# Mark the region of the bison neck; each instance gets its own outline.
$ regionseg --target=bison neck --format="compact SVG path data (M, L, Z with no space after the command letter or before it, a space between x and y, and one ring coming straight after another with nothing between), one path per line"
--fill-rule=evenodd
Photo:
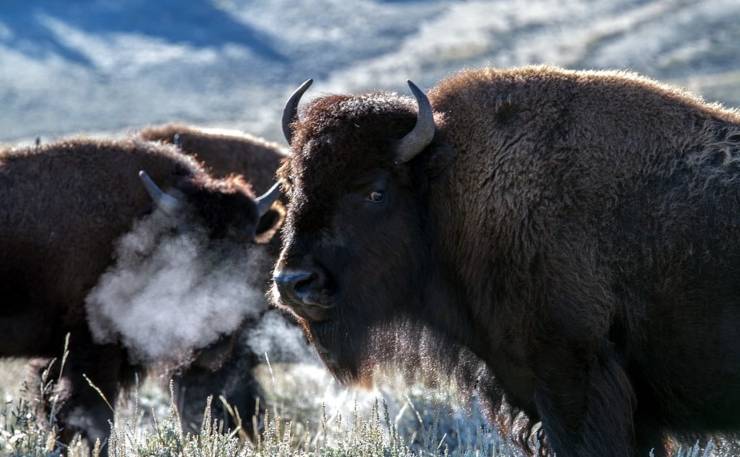
M460 154L451 170L430 187L428 224L433 256L448 285L448 291L437 295L447 300L448 314L454 314L454 320L444 313L436 318L441 320L440 326L452 326L461 330L454 337L486 364L507 396L509 403L535 417L532 402L535 377L529 361L534 346L531 339L536 318L532 318L539 305L537 293L543 287L531 283L534 270L541 268L540 249L528 235L534 231L530 225L538 222L522 217L528 213L527 195L508 196L500 189L494 172L482 173L478 162L471 160L466 164L465 154Z
M475 248L481 241L461 242L464 229L441 221L432 215L426 225L428 239L432 239L431 255L428 259L419 306L421 320L435 333L435 354L437 369L450 374L458 384L467 387L478 385L484 388L478 372L469 368L482 361L496 377L496 384L503 388L511 405L529 413L530 417L536 417L531 404L534 377L527 365L527 333L525 325L530 325L517 300L511 297L520 297L530 289L512 275L517 269L507 269L508 259L499 258ZM487 398L495 409L502 398ZM499 396L500 389L495 388L490 391Z
M486 278L476 275L465 277L462 269L447 268L448 262L444 261L439 264L445 281L433 280L425 293L425 306L430 312L427 316L433 328L450 342L471 353L486 365L496 378L496 383L507 393L507 399L512 406L525 411L532 417L536 416L532 403L532 394L534 387L534 375L528 365L528 355L525 349L529 347L528 328L532 323L521 310L525 299L523 295L528 289L525 284L513 278L492 274ZM470 385L479 383L480 379L457 379L457 381ZM494 405L499 405L500 398L492 399Z

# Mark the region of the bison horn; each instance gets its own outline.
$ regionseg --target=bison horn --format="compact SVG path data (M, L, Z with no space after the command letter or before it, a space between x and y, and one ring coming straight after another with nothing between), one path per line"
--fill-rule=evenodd
M427 97L411 80L407 82L417 102L418 108L417 120L414 128L401 139L398 145L396 163L404 163L410 161L430 144L435 134L435 126L433 112L431 105Z
M138 175L151 198L159 208L168 214L172 215L176 213L181 206L181 201L177 198L161 190L145 171L141 170Z
M292 143L292 136L293 134L291 126L296 117L300 100L305 91L310 87L313 81L311 78L302 83L300 87L293 92L285 104L282 117L282 129L285 137L289 145Z
M266 213L280 194L280 188L279 183L276 183L266 192L261 196L256 199L258 214L261 217Z

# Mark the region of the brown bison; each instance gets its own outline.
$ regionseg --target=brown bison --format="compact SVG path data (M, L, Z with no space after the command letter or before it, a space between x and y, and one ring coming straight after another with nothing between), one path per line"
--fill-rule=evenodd
M176 226L185 230L198 228L213 247L224 255L251 256L262 248L253 241L260 234L261 220L277 197L276 187L255 200L245 181L237 178L214 179L193 159L180 153L175 147L134 140L104 141L73 139L33 148L0 151L0 265L0 328L4 336L0 344L0 357L49 358L60 354L66 333L71 335L70 354L59 382L64 401L58 415L64 441L78 431L91 440L105 438L112 412L84 379L85 374L113 405L120 388L131 384L136 368L126 348L116 341L102 342L93 334L107 331L104 323L94 326L99 317L90 315L89 295L113 261L115 242L158 206L164 219L177 219ZM258 286L269 277L270 264L260 266L265 273ZM170 321L184 320L185 315L172 315Z
M208 172L215 177L224 178L234 174L239 174L248 179L249 183L257 189L268 189L274 182L275 173L285 156L279 145L245 133L212 130L178 124L164 124L166 125L146 127L135 135L144 140L177 145L185 153L193 156L204 165Z
M281 256L274 272L276 302L292 309L329 367L342 378L362 379L404 339L382 337L394 327L422 327L443 342L431 358L454 358L462 347L484 361L492 376L469 380L485 387L492 405L501 405L501 392L511 407L542 423L545 439L557 456L605 456L663 455L663 434L688 435L737 429L740 425L740 115L668 87L627 73L568 71L547 67L465 71L443 81L426 95L409 82L419 109L408 99L384 92L358 96L336 95L316 99L296 118L296 106L305 85L286 104L286 130L294 154L279 172L289 200Z
M218 399L221 395L239 411L247 429L251 426L250 418L255 409L255 397L259 395L259 385L253 377L251 371L263 355L254 353L244 341L256 323L256 319L245 319L241 329L203 352L191 363L174 373L175 397L185 428L193 432L199 431L206 398L212 395L216 400L212 403L213 415L224 421L229 427L236 426L231 415ZM256 190L266 189L274 183L276 170L285 157L283 150L276 144L245 133L206 129L182 124L166 124L146 127L134 135L143 140L176 145L182 152L195 158L205 167L211 176L225 178L239 174ZM266 251L265 264L275 261L280 247L279 237L272 236L282 222L280 208L274 207L274 211L262 218L261 223L266 228L272 226L273 230L266 232L263 238L270 241L270 249Z

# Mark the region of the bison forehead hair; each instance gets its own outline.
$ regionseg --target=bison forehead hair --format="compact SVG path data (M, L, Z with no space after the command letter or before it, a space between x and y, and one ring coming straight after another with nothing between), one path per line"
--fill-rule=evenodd
M394 142L400 138L413 127L416 116L412 100L392 93L374 93L360 96L334 95L319 98L306 107L300 120L293 125L295 134L292 148L295 153L281 168L279 174L289 187L296 179L302 182L304 191L308 192L313 187L322 186L325 180L321 177L331 177L332 189L341 189L354 179L357 170L392 167L394 159L392 148Z

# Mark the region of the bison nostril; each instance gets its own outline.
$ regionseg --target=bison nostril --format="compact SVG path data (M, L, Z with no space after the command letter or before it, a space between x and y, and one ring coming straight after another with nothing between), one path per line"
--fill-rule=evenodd
M305 279L301 279L296 282L293 287L295 291L299 294L310 292L312 288L316 285L318 276L316 273L310 273Z
M274 280L281 297L288 303L296 303L304 305L319 305L319 297L323 290L324 284L324 276L320 271L314 270L286 270L275 273Z

